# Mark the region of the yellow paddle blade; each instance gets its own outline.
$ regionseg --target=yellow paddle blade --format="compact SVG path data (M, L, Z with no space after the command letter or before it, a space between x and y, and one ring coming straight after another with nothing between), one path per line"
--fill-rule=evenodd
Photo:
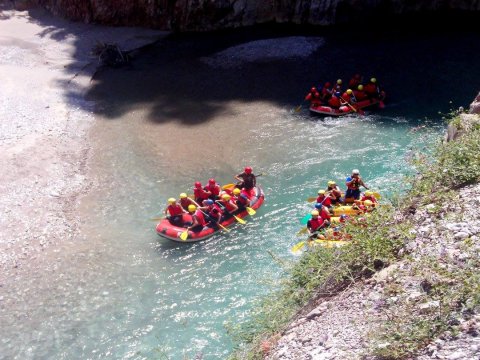
M155 221L159 221L164 219L164 217L154 217L156 218L152 218L149 220Z
M300 105L295 108L295 112L299 112L301 110L302 106L303 105Z
M230 230L222 225L220 223L219 225L224 231L229 232L230 232Z
M373 192L373 196L378 200L382 198L381 194L377 192Z
M308 199L307 197L307 202L311 202L309 203L316 201L317 197L309 197Z
M188 230L185 231L180 234L180 238L182 241L186 241L188 237Z
M291 251L294 253L298 252L300 250L304 247L305 243L305 241L302 241L298 243L291 248Z
M230 184L226 184L222 186L222 190L230 189L235 187L235 184L231 183Z
M248 213L248 214L252 216L256 214L256 212L253 208L249 207L246 208L246 209Z
M308 229L309 228L306 227L302 228L298 233L297 231L297 236L300 236L308 232Z
M236 220L238 222L242 224L246 224L246 221L234 215L234 217Z

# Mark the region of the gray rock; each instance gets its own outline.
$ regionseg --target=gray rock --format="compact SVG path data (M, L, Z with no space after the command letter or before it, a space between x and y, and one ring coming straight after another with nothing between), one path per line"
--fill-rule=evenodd
M457 240L462 240L468 237L469 235L469 233L464 231L460 231L460 232L455 233L454 238Z

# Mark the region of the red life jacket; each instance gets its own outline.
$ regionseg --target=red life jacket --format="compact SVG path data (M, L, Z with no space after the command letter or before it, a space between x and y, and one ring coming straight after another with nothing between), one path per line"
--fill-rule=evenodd
M212 186L210 184L206 186L205 189L206 190L210 192L211 192L212 195L218 196L220 193L221 189L219 185L217 184L216 184Z
M206 224L206 222L202 211L197 209L193 216L197 219L198 224L205 226Z
M377 201L375 197L373 196L363 196L361 199L362 202L368 200L372 201L375 204Z
M322 220L326 220L330 221L331 217L331 216L328 210L324 207L323 207L321 212L320 213L320 218L321 216Z
M188 211L188 206L193 203L192 199L191 199L187 197L188 198L184 198L180 199L180 204L184 209Z
M367 96L365 92L360 90L355 90L354 92L355 98L356 96L357 101L361 101L367 98Z
M378 94L378 90L376 84L370 82L364 86L364 90L367 95L374 95Z
M243 192L239 194L238 197L235 197L238 203L244 206L248 203L248 199L247 201L248 196Z
M194 188L194 196L196 199L200 199L203 200L208 198L208 194L203 190L205 189L199 188Z
M316 200L317 203L323 203L321 204L328 207L331 206L331 200L330 198L323 195L320 195Z
M333 96L328 100L328 104L332 107L337 108L339 108L341 104L339 98L335 96Z
M349 88L353 89L357 87L360 83L359 79L358 79L354 77L355 78L350 79L349 84Z
M320 217L318 217L315 219L312 217L309 221L307 225L311 230L315 231L319 229L322 225L324 221L325 220Z
M168 205L167 209L170 214L170 216L174 216L179 215L183 213L183 210L181 206L177 204L173 205Z
M353 181L350 182L347 186L348 189L355 190L359 189L359 187L360 187L358 178L351 178Z

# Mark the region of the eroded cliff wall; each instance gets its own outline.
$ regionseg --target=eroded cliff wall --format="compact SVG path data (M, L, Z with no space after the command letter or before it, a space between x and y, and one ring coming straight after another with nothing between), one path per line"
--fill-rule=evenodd
M461 10L480 13L480 0L430 0L422 1L400 0L267 0L260 1L252 0L116 0L90 0L86 1L70 0L28 0L43 6L55 14L79 21L116 25L143 26L165 30L198 31L213 30L251 25L268 22L320 25L329 25L354 21L376 14L389 15L406 14L420 12L439 12L449 10Z

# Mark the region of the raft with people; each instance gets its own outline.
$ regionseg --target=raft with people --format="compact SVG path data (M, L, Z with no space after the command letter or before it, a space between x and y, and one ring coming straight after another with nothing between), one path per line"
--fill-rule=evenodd
M219 232L229 232L232 225L238 222L242 224L246 224L245 217L254 215L257 209L261 207L265 198L262 188L256 184L255 176L250 167L246 167L244 172L234 177L240 181L236 184L228 184L221 187L211 178L206 186L202 187L200 182L195 182L194 193L191 197L184 193L180 194L180 202L173 198L168 199L169 206L164 211L170 215L160 220L156 227L156 231L159 236L174 241L183 243L202 241Z
M367 187L360 176L359 169L354 169L351 176L346 178L347 191L344 194L333 180L329 181L326 189L319 189L317 197L312 197L307 199L308 202L315 202L315 209L300 220L301 224L306 225L297 235L308 234L307 240L298 243L291 248L292 252L296 253L306 246L310 247L319 246L334 247L346 245L350 239L350 235L342 230L345 224L349 222L361 225L365 221L364 217L374 210L381 196L378 192L374 192ZM366 187L367 191L361 195L360 186Z
M310 101L309 107L310 113L326 116L341 116L356 113L363 115L364 113L363 109L369 107L376 105L381 108L384 108L384 101L386 94L378 85L376 78L371 78L367 84L363 85L361 76L357 74L350 80L346 91L342 90L342 80L338 79L333 87L330 82L326 82L322 88L312 87L310 91L305 97L304 101Z

